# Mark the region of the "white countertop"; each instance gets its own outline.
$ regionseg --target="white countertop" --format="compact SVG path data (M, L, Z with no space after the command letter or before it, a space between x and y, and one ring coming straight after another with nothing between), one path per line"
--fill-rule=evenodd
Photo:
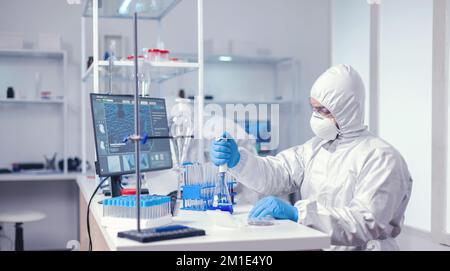
M218 251L227 250L316 250L330 247L330 237L318 231L294 222L287 220L274 220L275 224L270 226L253 226L247 225L237 228L227 228L216 226L210 218L205 212L187 211L181 210L178 216L173 218L174 223L185 225L202 229L206 231L206 236L193 237L147 243L142 243L122 238L117 238L118 229L113 229L105 227L100 228L108 245L111 250L187 250L191 251L200 250ZM95 179L81 176L77 179L80 190L86 201L88 201L95 187ZM101 195L96 195L91 206L91 211L100 226L101 225L102 211L102 205L97 203L105 196ZM233 216L240 221L245 221L248 212L252 206L241 206L237 205Z

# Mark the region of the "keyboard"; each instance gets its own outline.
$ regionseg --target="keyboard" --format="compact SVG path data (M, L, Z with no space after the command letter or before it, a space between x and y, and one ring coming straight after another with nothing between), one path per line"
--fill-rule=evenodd
M201 236L205 235L205 231L201 229L194 228L182 225L168 225L170 226L165 226L146 229L142 229L139 233L137 230L133 230L121 232L118 233L118 237L122 238L126 238L140 242L144 243L151 242L166 240L197 236Z

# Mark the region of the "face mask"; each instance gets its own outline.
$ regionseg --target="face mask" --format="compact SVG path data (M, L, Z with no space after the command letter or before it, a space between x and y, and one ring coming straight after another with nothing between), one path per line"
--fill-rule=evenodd
M323 139L326 140L334 140L337 136L339 132L339 130L333 120L334 119L324 117L319 114L313 113L310 122L311 127L313 131L318 137Z

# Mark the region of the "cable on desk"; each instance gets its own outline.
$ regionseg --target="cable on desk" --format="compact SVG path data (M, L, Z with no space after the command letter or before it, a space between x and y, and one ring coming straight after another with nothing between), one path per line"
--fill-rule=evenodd
M92 241L90 231L90 216L89 218L90 210L90 206L93 199L97 192L105 181L110 177L104 177L100 182L91 196L87 208L87 229L89 241L89 251L92 251Z

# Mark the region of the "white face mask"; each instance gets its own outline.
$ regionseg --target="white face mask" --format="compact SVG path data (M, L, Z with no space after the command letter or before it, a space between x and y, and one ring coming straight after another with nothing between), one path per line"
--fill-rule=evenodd
M319 114L313 113L311 118L310 120L310 124L313 131L318 137L323 139L326 140L334 140L337 136L339 132L339 130L333 120L334 119L324 117Z

